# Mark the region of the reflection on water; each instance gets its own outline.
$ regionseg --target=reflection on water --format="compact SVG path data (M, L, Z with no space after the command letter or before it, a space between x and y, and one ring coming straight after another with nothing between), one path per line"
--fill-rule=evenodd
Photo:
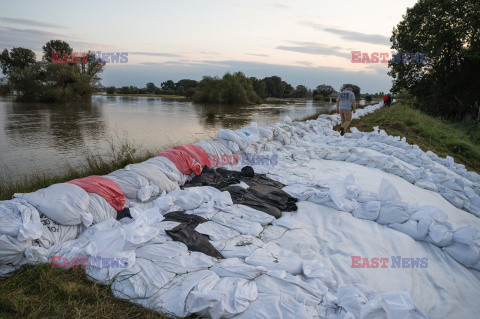
M288 116L294 119L312 115L318 112L330 110L334 105L329 103L316 104L311 101L299 104L266 104L251 106L206 106L186 102L164 101L160 98L94 96L91 102L73 103L64 105L14 102L12 98L0 98L0 172L3 180L7 178L5 174L14 175L27 175L31 173L61 173L68 163L73 166L81 165L87 151L97 154L106 154L112 136L125 136L136 145L152 151L159 151L168 146L214 137L220 128L237 128L248 125L254 120L260 124L274 123ZM212 107L219 116L213 119L207 119L206 114Z

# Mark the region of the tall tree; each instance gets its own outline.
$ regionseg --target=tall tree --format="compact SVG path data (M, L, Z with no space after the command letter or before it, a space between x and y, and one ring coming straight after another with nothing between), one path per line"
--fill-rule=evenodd
M167 80L167 81L161 83L161 86L162 90L174 90L176 89L175 82L171 80Z
M68 54L69 57L72 54L73 50L67 42L60 40L52 40L48 42L47 42L45 46L42 47L43 51L43 60L49 62L53 61L52 60L52 51L57 51L62 53L63 54Z
M326 97L335 92L335 90L332 86L324 84L320 85L319 84L316 88L316 93L323 96L324 97Z
M35 63L36 62L36 58L35 54L32 50L20 47L16 47L18 48L13 48L10 52L5 48L0 55L0 64L3 74L7 75L11 74L15 70L20 70Z
M149 93L154 93L156 88L157 87L153 84L155 83L150 82L146 84L146 91Z
M420 108L433 114L449 117L461 117L465 114L474 111L473 106L475 101L480 101L480 93L478 89L480 82L480 2L476 0L419 0L413 7L408 9L401 22L394 28L391 39L392 43L392 49L402 52L401 59L392 60L389 64L392 70L388 73L394 78L392 91L397 92L406 89L414 96ZM423 54L420 57L416 55L411 56L409 52ZM425 59L424 53L429 56Z

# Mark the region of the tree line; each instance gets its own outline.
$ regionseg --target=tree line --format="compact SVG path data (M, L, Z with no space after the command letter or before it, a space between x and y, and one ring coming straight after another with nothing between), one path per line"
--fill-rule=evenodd
M84 100L90 99L93 93L97 92L100 88L100 79L99 74L104 71L105 63L101 61L92 62L92 55L89 51L84 58L87 63L52 63L52 51L59 51L68 55L72 54L73 50L68 43L60 40L51 40L42 47L43 52L42 61L37 61L35 53L30 49L19 47L10 50L4 49L0 56L0 65L2 72L5 76L0 82L0 93L4 95L15 92L18 100L29 101L56 102L62 102Z
M133 86L125 86L118 88L112 86L105 89L107 94L153 94L176 95L185 96L198 103L221 104L255 104L264 102L268 98L312 98L317 101L335 101L337 92L332 86L325 84L319 85L313 90L309 89L303 85L298 85L294 87L278 76L271 76L260 79L253 77L248 77L241 72L227 73L222 77L204 76L200 82L189 79L183 79L177 82L170 80L161 83L160 88L151 82L146 84L146 88L140 88ZM354 86L354 92L358 100L361 98L360 87ZM365 97L368 101L372 101L372 96L367 94ZM344 89L343 85L340 90Z

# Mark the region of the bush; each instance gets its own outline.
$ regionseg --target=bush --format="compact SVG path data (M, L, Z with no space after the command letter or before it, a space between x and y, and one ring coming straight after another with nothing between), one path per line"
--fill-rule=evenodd
M4 78L0 79L0 96L6 96L12 92L11 87L8 82Z
M313 97L314 101L320 101L323 97L320 95L314 95Z
M190 88L186 90L185 95L186 97L190 99L191 98L193 97L196 91L196 89L194 88Z
M116 92L116 88L113 86L108 87L106 89L106 93L109 94L115 94Z
M331 98L331 102L336 102L336 98Z
M371 102L372 100L372 96L370 95L366 95L365 98L366 102Z
M329 97L324 97L324 101L326 102L330 102L331 100L331 98Z

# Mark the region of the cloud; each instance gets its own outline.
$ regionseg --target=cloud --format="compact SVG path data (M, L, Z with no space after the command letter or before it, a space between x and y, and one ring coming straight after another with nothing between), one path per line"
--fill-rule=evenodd
M306 54L321 55L329 55L347 58L350 56L345 52L343 48L336 46L328 46L323 44L311 42L300 42L290 41L293 45L287 46L289 45L281 45L276 47L276 49L297 52Z
M298 23L302 25L308 26L314 28L312 29L320 30L334 34L339 35L342 39L352 41L383 45L389 45L390 41L389 37L383 35L375 34L369 34L346 30L338 28L325 26L323 25L307 21L299 21Z
M181 55L173 53L157 52L129 52L130 55L142 55L149 56L166 57L181 57Z
M39 21L36 20L26 19L10 18L4 17L0 17L0 21L5 23L21 25L30 26L44 27L53 28L69 28L69 27L56 24Z
M271 3L263 4L264 7L268 7L278 9L290 9L291 7L287 5L277 2L273 2Z
M82 41L79 35L74 34L68 35L50 31L31 29L25 29L10 27L0 27L0 32L1 36L0 41L0 49L7 48L20 47L28 48L34 51L42 51L42 48L48 41L56 39L63 40L69 43L75 51L99 50L103 50L106 48L110 48L113 46L106 44Z
M299 64L309 67L313 65L313 63L309 61L296 61L297 64Z
M245 53L245 54L254 56L263 57L269 57L269 55L265 54L250 53Z
M293 8L287 5L286 5L279 2L267 2L269 3L264 3L259 5L255 5L235 4L231 4L232 7L240 8L245 9L254 10L271 11L272 9L279 10L284 10Z

